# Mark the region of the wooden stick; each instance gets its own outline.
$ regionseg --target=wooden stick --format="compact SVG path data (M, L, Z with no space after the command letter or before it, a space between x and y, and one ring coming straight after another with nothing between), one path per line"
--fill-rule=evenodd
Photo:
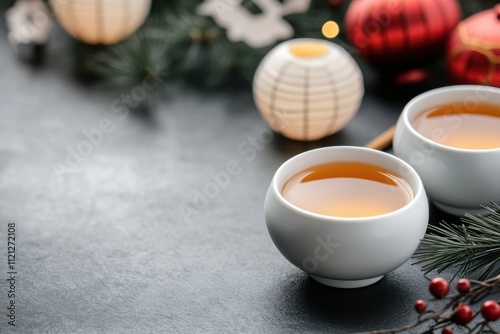
M389 146L391 145L395 130L395 125L393 125L375 138L365 145L365 147L379 150L383 150Z

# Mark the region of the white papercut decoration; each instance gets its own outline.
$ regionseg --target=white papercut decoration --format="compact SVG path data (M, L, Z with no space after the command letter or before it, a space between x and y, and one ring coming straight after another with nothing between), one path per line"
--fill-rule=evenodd
M32 43L42 45L47 42L49 33L53 25L53 20L52 20L45 3L41 0L18 0L10 9L6 11L6 21L9 32L8 37L13 46L20 44L28 44Z
M197 7L198 14L212 17L217 23L221 27L226 29L229 40L236 42L242 41L254 48L264 47L270 45L279 40L291 38L294 33L292 26L282 17L289 14L304 12L308 10L311 0L286 0L282 3L277 0L253 0L254 4L263 12L258 14L253 14L241 4L243 0L206 0Z

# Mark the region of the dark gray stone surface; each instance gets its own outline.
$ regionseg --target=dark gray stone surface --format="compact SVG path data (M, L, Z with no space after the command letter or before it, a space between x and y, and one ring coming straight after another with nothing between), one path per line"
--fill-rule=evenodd
M205 92L178 85L165 86L158 93L158 102L148 115L130 114L122 119L112 110L114 101L132 90L81 85L72 75L70 57L62 42L52 42L42 66L34 67L17 60L3 33L0 46L0 333L110 333L305 332L344 333L402 325L414 319L413 303L416 298L427 298L426 279L417 267L407 263L373 286L354 290L340 290L320 285L285 260L270 241L263 218L264 197L273 173L286 159L305 150L327 145L362 145L396 121L404 104L417 93L438 85L439 78L427 84L396 89L367 72L367 93L358 115L343 131L323 141L311 143L292 142L277 135L260 150L249 151L251 138L267 128L254 106L249 90ZM196 190L202 190L211 180L210 173L221 172L231 160L237 161L242 170L202 208L184 216L179 208L191 206ZM7 258L6 235L8 222L16 223L16 328L7 325ZM81 148L91 152L76 165L58 178L53 163L64 163L70 149L76 150L86 138L82 131L98 128L104 118L113 130L103 136L101 144Z

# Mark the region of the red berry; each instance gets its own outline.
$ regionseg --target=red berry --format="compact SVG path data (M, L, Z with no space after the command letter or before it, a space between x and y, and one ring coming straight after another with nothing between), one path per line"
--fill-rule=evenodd
M452 316L452 320L456 323L460 325L466 325L474 318L472 310L469 305L461 304L454 311Z
M446 296L449 291L449 284L447 280L443 278L438 277L431 280L429 284L429 290L430 292L434 297L439 299L444 297L445 296Z
M447 327L443 329L441 333L444 334L452 334L454 333L452 328L448 327Z
M484 302L481 308L481 312L485 320L490 321L495 321L499 319L500 319L500 306L496 301L492 300L489 300Z
M457 289L460 293L464 294L469 292L471 288L471 284L469 280L467 279L459 279L457 283Z
M417 300L415 303L414 307L417 312L420 313L424 313L426 311L427 307L427 305L425 301L421 300Z

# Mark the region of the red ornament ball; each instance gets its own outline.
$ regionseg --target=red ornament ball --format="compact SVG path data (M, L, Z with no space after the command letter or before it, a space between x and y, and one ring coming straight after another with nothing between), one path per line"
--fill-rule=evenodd
M469 280L467 279L459 279L457 283L457 290L461 293L467 293L469 292L471 288L471 284Z
M406 69L411 68L444 54L446 41L450 33L460 21L461 15L460 5L457 0L356 0L351 2L345 17L346 31L351 44L355 46L363 58L381 69L390 70L395 67Z
M446 54L448 71L451 78L454 83L463 84L482 84L500 87L500 3L492 9L480 12L462 21L451 34L447 46Z
M452 334L454 333L453 329L449 327L445 327L445 329L444 327L441 333L444 334Z
M447 280L443 278L439 277L431 280L429 284L429 290L430 292L434 297L439 299L444 297L445 296L446 296L449 291L449 284Z
M332 7L339 7L343 4L343 0L328 0L328 4Z
M488 321L495 321L499 319L500 319L500 306L496 301L492 300L489 300L484 302L481 308L481 312L483 316L484 319Z
M417 300L415 303L414 307L417 312L420 313L424 313L426 311L427 307L427 303L425 301L421 300Z
M473 314L472 310L469 305L461 304L454 311L452 317L452 321L460 325L467 325L473 318Z

